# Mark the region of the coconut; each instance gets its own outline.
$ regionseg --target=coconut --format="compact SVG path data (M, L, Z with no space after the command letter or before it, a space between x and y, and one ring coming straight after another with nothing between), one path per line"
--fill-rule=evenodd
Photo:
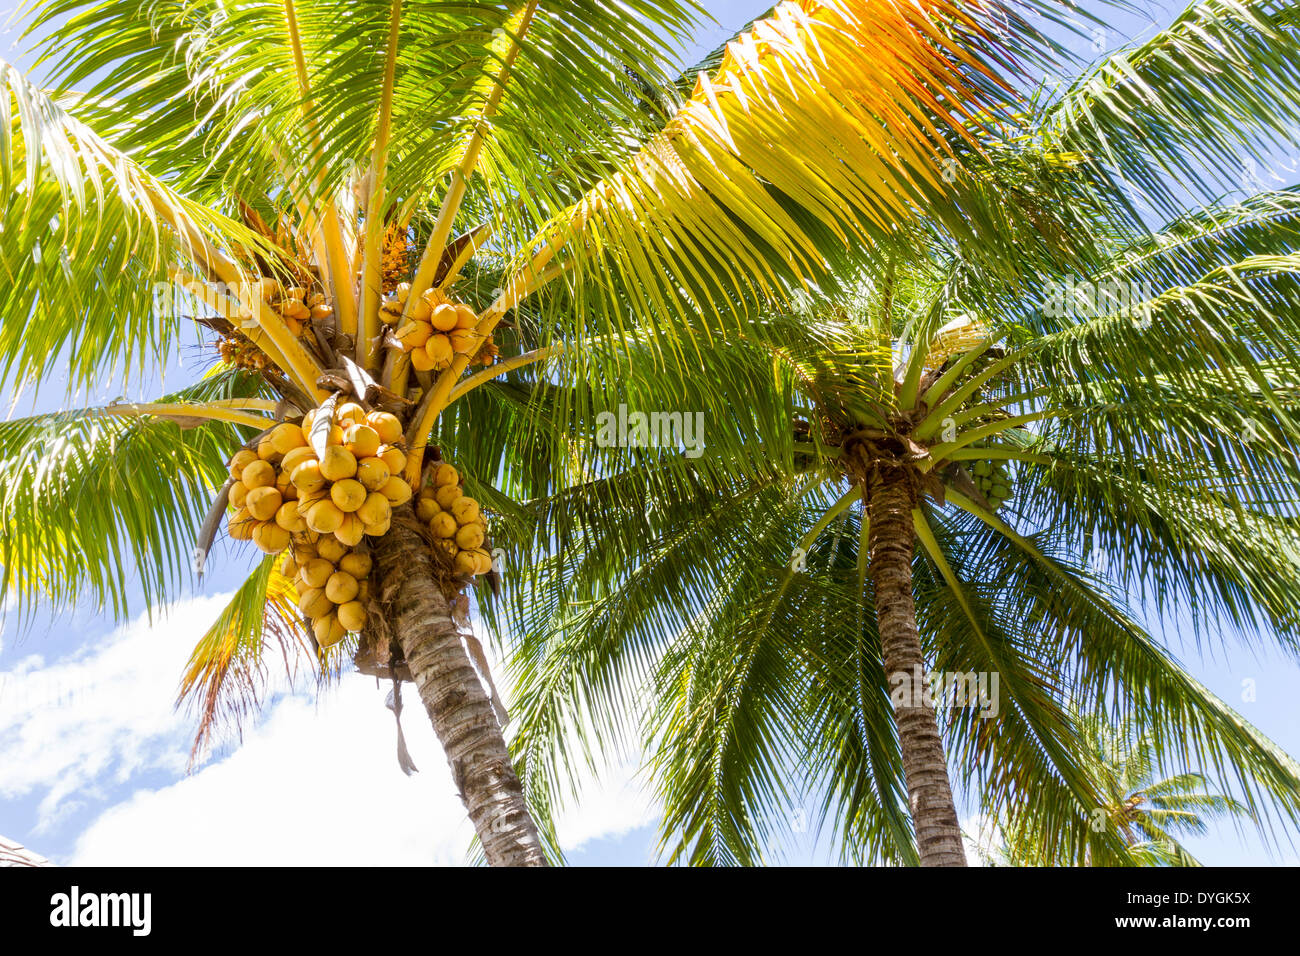
M292 533L304 531L307 527L305 520L297 511L296 502L287 501L277 510L274 520L279 526Z
M409 501L412 496L411 488L402 478L395 475L379 490L389 501L392 506L399 506Z
M340 526L334 533L336 540L349 547L353 547L360 543L363 537L367 532L363 521L354 513L346 513Z
M418 518L423 522L430 522L437 514L441 512L441 508L433 498L429 497L421 497L417 502L415 510Z
M469 524L459 528L455 533L455 539L458 546L466 550L472 550L481 546L484 541L484 535L482 529L476 524Z
M298 464L291 474L291 481L302 496L323 490L327 482L321 470L320 462L312 459Z
M344 571L337 571L329 577L325 587L325 592L330 601L336 604L342 604L355 599L359 589L359 585L356 578Z
M231 537L236 540L250 540L254 529L255 521L245 508L239 508L229 519L228 526Z
M305 584L310 588L323 588L336 569L334 563L323 557L315 557L302 566L301 573Z
M275 486L276 477L276 469L269 461L258 460L250 463L244 468L240 478L244 485L251 490L255 488Z
M368 458L377 455L381 443L378 433L372 428L365 424L354 424L346 430L344 438L345 447L358 459Z
M372 537L381 537L389 532L391 525L391 513L379 523L365 525L365 534Z
M444 511L434 516L430 523L430 528L434 535L441 538L450 538L456 535L458 528L455 520L451 513Z
M416 299L410 303L409 317L419 322L427 322L430 318L432 311L430 304L425 298L421 297Z
M473 329L457 329L450 334L450 343L452 348L457 354L468 355L473 354L479 348L479 334Z
M493 557L485 550L479 548L472 552L476 559L477 563L476 574L485 574L492 570L493 566Z
M439 539L436 543L436 546L441 547L444 552L450 557L454 558L459 550L453 538L448 537Z
M412 367L417 371L427 372L433 369L435 364L432 358L431 359L424 347L409 352Z
M435 499L439 506L445 510L452 510L454 503L464 495L458 485L444 485L437 488L435 495Z
M401 441L403 437L403 430L400 420L393 414L380 411L370 412L366 417L366 424L378 434L382 443L391 445Z
M457 318L456 307L447 302L433 308L429 319L433 328L441 332L448 332L456 328Z
M297 448L301 448L307 444L298 425L286 422L276 427L269 437L277 453L284 455Z
M360 482L352 478L347 478L336 482L331 486L330 493L331 498L341 511L348 513L356 511L366 501L367 490Z
M299 594L298 606L301 611L312 618L318 618L330 612L333 604L327 596L324 588L309 588Z
M232 478L240 479L243 471L246 466L258 460L258 456L253 451L246 449L240 449L231 459L229 463L229 473Z
M435 469L432 476L434 485L439 487L459 484L460 477L456 469L451 465L445 462L439 464Z
M373 492L366 496L364 502L356 511L357 515L367 527L384 523L390 519L392 506L387 498L381 492Z
M309 507L305 515L306 521L309 528L322 534L336 532L343 523L344 513L330 499L324 499L315 502Z
M264 521L257 525L252 536L254 543L264 552L268 554L277 554L285 549L290 543L290 533L273 521Z
M364 422L366 412L359 404L352 402L348 402L338 407L335 417L335 421L345 427L350 424L356 424Z
M244 506L253 517L259 521L269 521L274 519L283 501L281 494L275 487L262 486L251 489L247 494Z
M318 644L323 648L332 646L343 640L347 632L335 613L330 613L316 620L313 625L313 632Z
M456 328L462 330L474 329L478 323L478 317L476 311L469 305L462 303L455 306L455 309L457 317Z
M391 472L388 466L380 457L369 457L359 461L356 478L368 491L377 491L385 485L391 476Z
M442 368L447 366L453 358L454 350L451 340L444 334L439 333L430 337L426 343L424 348L434 367Z
M423 348L425 344L433 333L431 326L422 322L407 322L394 333L395 337L403 349L408 352L417 349Z
M452 503L451 510L458 524L464 525L477 521L481 514L479 506L476 500L468 496L461 496Z
M373 562L368 554L361 552L351 552L341 559L338 566L340 570L350 574L360 582L368 577L371 571Z
M348 553L348 548L331 536L322 538L318 544L317 549L320 556L336 564Z
M236 508L244 507L249 488L240 481L235 481L231 486L229 492L229 503Z
M466 551L458 551L454 557L454 567L457 573L468 575L475 575L478 564L475 557L472 552Z
M348 632L358 632L364 628L367 617L364 605L359 601L354 600L340 605L337 612L338 621Z
M280 464L281 473L291 476L297 467L303 462L316 460L315 451L308 446L304 445L294 448L285 454Z
M394 447L382 447L378 456L388 467L391 475L400 475L405 469L407 462L406 454L400 448Z
M320 474L328 481L335 482L354 477L357 469L356 457L345 448L338 446L329 446L319 465Z
M279 454L271 440L270 435L258 442L257 451L258 458L265 461L272 461L278 458Z

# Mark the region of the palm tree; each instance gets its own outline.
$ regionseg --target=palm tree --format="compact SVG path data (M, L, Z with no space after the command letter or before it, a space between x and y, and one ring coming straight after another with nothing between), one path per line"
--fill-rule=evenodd
M1270 803L1292 823L1300 812L1300 766L1182 669L1131 608L1186 616L1202 640L1229 626L1269 634L1293 654L1300 649L1297 437L1300 195L1264 190L1235 203L1218 195L1295 132L1297 37L1293 4L1194 5L1145 44L1116 52L1062 91L1027 94L1019 121L989 129L954 171L953 197L965 210L1005 209L1009 219L973 245L930 223L905 231L908 252L857 274L858 301L832 298L807 313L772 314L703 358L726 393L708 397L658 368L681 397L670 407L705 411L710 452L696 459L675 448L582 446L569 488L533 503L536 529L519 537L533 557L527 604L511 605L521 718L515 742L535 806L546 807L596 741L652 740L649 769L664 803L663 838L673 860L720 863L761 861L799 798L817 799L847 858L957 866L964 858L949 769L992 816L1031 822L1053 860L1111 862L1131 859L1120 833L1090 828L1091 811L1108 805L1068 711L1071 703L1143 726L1151 759L1190 758L1235 782L1252 814ZM569 433L598 435L596 414L655 396L634 372L654 365L648 339L629 379L611 384L589 376L590 395L570 417ZM926 699L927 671L998 681L991 706L933 707Z
M1206 834L1210 821L1247 814L1246 806L1231 796L1214 791L1206 775L1192 770L1163 775L1146 734L1127 721L1115 728L1093 715L1074 716L1079 736L1086 749L1082 755L1098 791L1106 796L1105 804L1093 810L1093 826L1117 828L1135 865L1201 866L1194 856L1178 842L1177 836ZM1041 835L1009 821L1000 821L993 827L997 845L981 852L993 865L1052 865L1056 862L1041 852Z
M475 394L505 374L549 385L549 362L564 352L618 375L621 334L656 330L658 362L680 368L745 310L826 278L847 262L899 253L902 224L924 221L973 242L998 216L954 204L938 160L972 149L977 130L1006 114L1013 64L1042 62L1052 46L1020 20L951 0L784 3L681 84L667 70L693 15L675 0L626 5L550 0L511 4L286 0L281 3L47 0L29 8L48 91L0 63L7 118L0 144L2 187L0 381L34 386L65 376L72 410L3 424L2 586L21 602L91 600L122 614L133 578L151 604L203 569L220 526L267 553L193 656L181 693L198 697L202 731L254 705L267 642L305 643L331 673L350 652L368 672L414 679L490 863L542 864L545 852L508 753L477 645L462 634L471 579L492 579L486 521L441 450ZM174 355L189 313L219 342L203 378L155 401L86 406L85 394ZM455 447L469 489L492 505L492 482L523 455L526 439L493 462Z

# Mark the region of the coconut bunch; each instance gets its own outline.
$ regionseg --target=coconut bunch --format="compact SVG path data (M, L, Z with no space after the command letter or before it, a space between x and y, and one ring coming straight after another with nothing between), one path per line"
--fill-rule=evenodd
M319 646L328 647L341 641L347 633L360 631L365 627L370 590L371 556L362 548L348 548L331 535L322 535L308 531L294 536L291 552L286 556L281 573L292 579L298 596L298 607L306 615Z
M413 248L405 227L397 224L391 224L386 228L383 238L381 260L381 288L385 295L392 293L410 271L410 264Z
M1011 495L1011 477L1005 463L986 460L977 460L972 467L973 478L977 488L994 510L998 510Z
M466 355L483 364L491 364L497 354L491 336L483 337L475 330L479 320L476 311L468 304L451 302L438 290L427 290L411 307L408 320L395 331L394 336L402 349L410 355L412 366L418 371L439 371L449 368L456 355ZM387 324L398 324L410 294L409 284L401 283L381 308L381 314Z
M275 279L263 277L244 287L242 298L245 303L263 301L282 318L290 332L301 337L312 319L323 319L332 315L332 307L327 304L325 294L310 291L306 286L284 286ZM242 321L254 318L251 307L245 304L239 308L239 317Z
M427 523L438 547L447 555L457 573L469 576L485 574L492 569L492 559L487 549L487 522L476 500L463 493L461 477L453 465L443 462L433 467L421 489L416 505L417 518Z
M267 355L248 338L236 332L219 338L215 346L223 362L232 367L257 371L263 371L271 364Z

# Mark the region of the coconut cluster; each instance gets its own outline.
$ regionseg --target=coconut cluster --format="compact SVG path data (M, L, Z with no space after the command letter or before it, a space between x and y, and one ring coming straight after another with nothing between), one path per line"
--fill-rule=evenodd
M979 460L974 463L972 470L976 486L988 501L995 511L1010 497L1011 476L1004 463L985 460Z
M236 368L258 371L266 370L271 363L269 357L255 344L251 340L236 332L224 337L217 341L216 348L223 362Z
M416 505L417 518L427 523L437 543L450 559L456 572L468 576L485 574L492 569L492 558L486 548L487 521L475 499L463 493L460 475L452 465L444 462L436 466L421 489Z
M256 450L242 449L230 460L230 504L235 510L227 521L232 538L253 541L264 553L277 554L292 546L291 565L296 576L320 559L333 564L335 570L363 580L341 564L344 556L357 553L366 535L379 536L390 530L392 508L410 500L413 491L402 476L407 462L401 424L397 417L383 412L366 413L358 404L343 404L328 424L316 422L319 410L310 411L300 422L286 422L273 429L260 441ZM297 582L301 608L313 622L319 643L327 645L364 625L364 615L347 606L360 599L344 578L325 594L330 606L319 596L304 593L325 588L315 572ZM313 426L323 428L324 454L319 456L311 442ZM335 622L344 628L335 635Z
M482 364L489 365L495 360L497 350L490 336L485 337L477 333L478 315L472 307L464 303L452 303L436 290L428 290L413 303L407 321L396 329L394 335L403 350L410 355L412 366L418 371L440 371L449 367L457 355L465 355ZM384 320L390 324L398 324L410 294L409 284L401 283L392 298L386 301L381 310Z
M293 580L298 597L298 606L311 623L313 633L320 646L327 647L341 641L348 632L360 632L366 625L372 563L370 555L360 547L348 548L332 536L309 532L296 536L281 573Z

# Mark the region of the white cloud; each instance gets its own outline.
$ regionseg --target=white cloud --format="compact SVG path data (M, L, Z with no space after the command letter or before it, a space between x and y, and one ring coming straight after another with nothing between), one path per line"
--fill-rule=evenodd
M39 655L27 656L0 677L0 797L40 794L40 828L55 830L89 803L110 805L78 837L69 862L81 865L249 865L292 864L415 865L464 863L472 834L438 742L415 694L407 693L402 727L419 773L408 778L397 767L393 715L383 706L388 686L377 688L373 679L352 673L323 694L282 694L273 699L264 717L229 754L184 776L194 719L172 709L177 682L190 650L229 596L178 601L151 623L141 618L104 636L73 657L48 663ZM627 767L613 767L569 804L556 823L562 845L571 850L600 837L623 834L652 820L656 812ZM160 770L175 782L140 790L140 773Z

